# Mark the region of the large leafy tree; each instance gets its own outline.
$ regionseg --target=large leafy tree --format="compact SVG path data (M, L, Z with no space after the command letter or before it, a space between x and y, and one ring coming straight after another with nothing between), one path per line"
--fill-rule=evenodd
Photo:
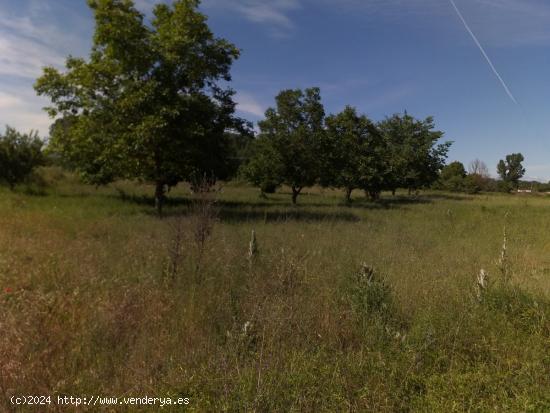
M25 181L31 174L36 167L44 164L44 157L42 151L43 142L38 136L37 132L32 132L28 134L23 134L8 126L2 136L0 133L0 181L7 183L12 191L17 184Z
M445 164L445 160L452 142L436 143L443 137L444 133L435 129L434 121L432 116L420 121L406 113L402 115L396 114L377 124L387 143L389 152L389 166L390 172L387 177L386 184L387 189L394 191L400 187L406 188L410 191L431 185L438 179L441 170Z
M521 153L515 153L513 154L507 155L505 160L500 160L497 166L497 171L502 180L506 183L518 187L519 181L524 175L526 171L522 164L524 158Z
M340 113L326 117L326 132L323 139L321 154L322 163L321 178L321 183L326 186L332 186L344 189L346 202L350 203L352 191L359 188L364 189L374 197L379 193L383 186L386 166L383 142L375 126L366 116L357 114L356 108L348 106Z
M203 174L223 174L225 153L224 149L228 147L225 133L228 129L243 126L243 122L234 117L233 90L220 86L222 81L230 81L230 65L240 55L235 46L223 39L214 37L207 24L206 17L198 11L199 0L175 0L171 6L160 4L154 8L152 22L146 22L131 0L87 0L95 15L95 33L89 59L69 57L66 62L66 70L63 74L51 67L46 68L34 86L38 94L48 96L53 104L47 110L51 116L59 118L52 131L51 146L79 170L87 181L97 184L107 183L118 177L141 179L155 184L156 205L160 213L167 187Z
M257 144L255 155L251 160L248 168L248 177L251 182L256 184L269 180L288 185L292 190L292 203L296 204L298 196L305 187L315 184L319 177L321 164L319 157L320 144L324 130L324 119L325 115L318 87L304 90L285 90L279 93L276 99L276 108L271 108L266 111L264 120L259 122L260 134Z

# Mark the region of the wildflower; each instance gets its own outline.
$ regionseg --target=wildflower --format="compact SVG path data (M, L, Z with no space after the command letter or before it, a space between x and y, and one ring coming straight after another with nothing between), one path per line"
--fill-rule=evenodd
M12 293L13 291L10 287L6 287L4 290L5 293L8 294Z

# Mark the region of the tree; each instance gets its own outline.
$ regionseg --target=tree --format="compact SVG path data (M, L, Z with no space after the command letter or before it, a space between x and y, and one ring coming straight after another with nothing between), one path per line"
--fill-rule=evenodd
M397 187L409 188L409 193L419 188L429 186L437 180L440 172L444 165L447 154L452 142L447 141L441 144L435 144L444 136L443 132L434 130L435 126L432 116L422 120L417 120L405 112L403 115L396 114L379 123L378 126L386 142L389 153L389 171L386 181L386 187L394 192Z
M318 87L304 90L285 90L279 93L276 98L276 108L271 108L266 111L264 120L259 122L260 133L255 155L248 166L248 178L254 184L271 181L277 184L286 184L292 188L292 203L296 204L298 196L305 187L315 184L319 177L321 164L319 154L320 143L324 132L324 119L325 115Z
M44 157L42 151L43 141L38 137L38 133L32 131L28 134L22 134L18 132L13 128L7 126L4 135L0 135L0 180L8 184L12 191L16 184L23 182L31 175L34 169L44 163Z
M346 202L350 203L353 189L362 188L372 194L376 194L383 183L383 158L379 155L381 141L380 136L374 124L364 115L358 115L355 108L348 106L340 113L326 118L326 131L324 135L322 148L320 155L322 160L321 177L321 184L325 186L331 186L344 189Z
M155 198L157 209L161 213L166 189L182 181L206 174L223 175L226 144L223 133L232 128L244 128L247 124L233 116L235 108L232 90L219 85L219 81L230 81L230 66L240 52L226 40L214 37L207 24L205 16L198 11L199 0L175 0L171 6L160 4L153 9L154 17L149 25L131 0L87 0L94 13L96 26L89 60L69 57L66 62L66 70L63 74L48 66L34 86L38 94L49 96L53 105L47 109L50 115L62 119L54 129L51 139L52 149L58 152L78 169L86 181L96 184L105 184L117 178L139 179L155 183Z
M460 161L455 161L447 165L441 170L440 179L442 185L444 189L451 191L458 192L462 191L464 188L465 179L467 175L464 165Z
M486 164L482 161L478 159L475 159L469 163L468 170L468 174L471 175L478 175L484 178L488 178L490 177L489 170Z
M521 153L515 153L506 156L506 160L500 160L497 166L497 173L506 184L510 185L515 188L517 188L519 181L525 174L525 169L522 164L524 158Z
M470 189L469 193L474 193L483 190L488 190L490 186L491 179L487 165L483 161L476 159L470 163L468 169L468 186Z

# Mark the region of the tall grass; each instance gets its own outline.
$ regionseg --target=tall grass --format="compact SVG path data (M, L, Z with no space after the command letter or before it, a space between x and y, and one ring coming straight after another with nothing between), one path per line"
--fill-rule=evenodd
M93 189L61 177L44 196L0 192L0 386L0 411L15 411L7 399L12 394L151 396L190 397L190 406L165 411L292 412L385 411L389 412L542 411L550 410L550 281L550 223L545 219L550 199L493 195L470 197L424 194L414 201L405 196L375 204L355 199L351 207L340 204L341 195L330 191L306 193L299 208L290 208L286 194L270 195L268 200L258 199L254 189L228 186L216 194L216 214L201 218L188 188L176 190L166 210L168 218L159 221L150 210L149 188L118 182L124 198L113 187ZM505 283L492 274L499 274L504 224L506 228L506 268L510 279ZM476 299L475 289L480 267L490 275L481 300ZM198 247L196 231L201 220L208 220L208 234ZM153 406L139 411L159 411Z

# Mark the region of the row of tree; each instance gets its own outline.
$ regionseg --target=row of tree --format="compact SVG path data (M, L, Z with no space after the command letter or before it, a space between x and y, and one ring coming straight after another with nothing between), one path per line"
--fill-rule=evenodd
M496 180L491 177L488 169L485 163L477 159L471 162L467 171L463 164L458 161L451 162L442 169L439 180L434 185L434 189L442 189L457 192L464 192L472 194L482 191L490 191L509 192L514 189L518 189L520 185L520 180L525 173L525 169L522 164L524 158L521 153L515 153L506 156L505 160L500 160L497 166L497 172L500 180Z
M253 146L250 160L242 169L243 176L253 184L259 186L263 192L271 192L282 183L292 189L292 202L296 203L298 196L304 188L315 184L343 189L349 203L353 189L363 190L372 199L377 199L383 190L394 191L398 188L407 188L411 191L432 185L438 178L445 161L451 142L437 143L443 136L443 132L434 130L434 120L430 117L420 121L406 113L393 115L376 124L366 116L358 113L355 108L348 106L340 113L326 117L318 87L304 90L284 90L276 98L276 107L267 110L263 121L259 122L260 133Z
M50 151L54 152L69 166L78 170L86 182L104 184L119 178L138 179L154 183L157 208L161 211L166 190L182 181L194 182L206 175L226 179L234 170L237 162L235 149L252 136L250 123L235 116L234 91L227 86L233 61L239 57L239 50L225 39L216 38L208 27L205 16L198 11L198 0L176 0L170 5L162 3L154 7L152 21L148 23L130 0L87 0L95 18L95 31L89 59L68 57L64 73L48 66L34 86L38 94L49 97L52 103L47 110L55 120L50 135ZM382 189L394 189L400 186L415 189L432 183L443 165L450 142L435 146L443 132L434 131L431 117L420 122L407 114L394 116L376 125L350 107L337 115L326 117L318 88L305 90L286 90L277 95L277 108L266 111L266 119L259 123L261 134L254 144L253 155L244 170L245 176L266 190L284 183L292 188L294 203L303 188L317 183L345 188L348 200L352 190L360 187L375 199Z
M361 189L375 200L383 190L393 191L401 187L411 191L431 185L439 179L451 142L438 143L444 133L435 129L433 119L418 120L406 113L394 115L376 123L349 106L338 114L326 116L318 88L282 91L276 98L276 107L266 111L264 120L259 123L260 135L254 140L251 124L235 116L234 92L228 85L231 64L239 55L239 50L227 40L215 37L198 8L199 0L175 0L169 5L162 3L154 7L152 21L147 21L130 0L87 0L95 19L95 31L89 59L69 57L63 72L48 66L35 84L36 93L50 98L52 104L46 109L53 119L48 148L49 153L65 165L79 172L85 181L95 184L105 184L121 178L136 179L154 183L156 204L160 213L167 189L184 180L195 185L206 176L225 180L234 175L239 166L243 176L266 193L285 183L292 189L292 200L295 204L303 188L316 184L344 189L348 202L354 189ZM41 143L36 134L23 135L8 127L5 135L0 137L0 179L13 186L43 161ZM517 154L498 165L504 181L516 183L518 178Z

